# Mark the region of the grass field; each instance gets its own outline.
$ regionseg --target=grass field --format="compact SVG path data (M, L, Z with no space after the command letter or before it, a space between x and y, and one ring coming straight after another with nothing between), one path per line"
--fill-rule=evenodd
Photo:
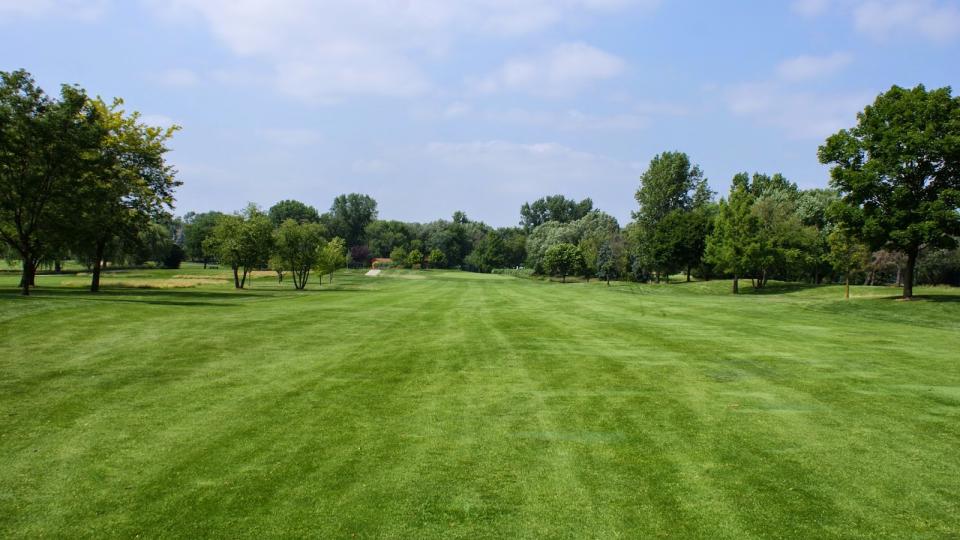
M0 537L253 537L276 536L433 538L595 537L960 537L960 290L919 288L920 302L893 302L894 288L853 288L854 299L843 302L841 287L775 286L765 294L728 295L729 282L657 285L560 284L508 277L449 272L386 272L376 279L349 272L303 293L259 277L251 290L232 291L222 270L187 269L109 274L99 296L83 292L84 276L40 276L34 297L20 298L12 274L0 278Z

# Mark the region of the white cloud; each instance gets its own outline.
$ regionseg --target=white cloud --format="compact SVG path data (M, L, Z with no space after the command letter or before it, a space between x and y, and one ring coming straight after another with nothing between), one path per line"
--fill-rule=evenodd
M960 36L960 9L957 5L941 3L930 0L872 0L860 3L854 11L854 22L857 30L879 39L884 39L897 34L918 35L933 41L946 42Z
M105 11L107 0L0 0L0 22L13 17L42 18L57 17L89 21L95 20L101 17Z
M606 115L598 115L582 112L576 109L572 109L561 111L536 111L516 108L504 110L486 110L481 117L494 122L544 127L560 131L576 132L591 131L629 131L641 129L649 125L649 120L644 116L632 113L625 113Z
M804 55L782 61L777 68L778 77L787 81L801 81L819 78L831 75L843 69L853 61L853 55L843 52L838 52L825 56L816 56Z
M955 1L949 0L794 0L791 6L794 12L806 17L815 17L831 11L841 13L845 16L852 16L854 28L860 33L882 41L896 36L903 37L920 37L937 42L948 42L960 36L960 8Z
M572 95L595 81L612 78L620 74L624 70L625 62L616 56L581 42L560 44L540 55L514 58L509 60L494 73L474 83L474 90L481 93L489 93L505 91L519 91L539 95L557 96Z
M728 89L725 96L730 111L737 115L752 118L759 124L781 128L791 139L821 139L839 130L854 124L856 115L872 97L866 93L849 93L834 95L793 90L777 83L769 82L739 84Z
M200 78L194 71L183 68L170 68L150 75L150 79L162 85L173 87L191 87L196 85L200 82Z
M295 97L316 102L331 102L353 95L406 96L424 93L432 87L430 79L421 67L421 60L443 57L457 40L465 36L505 36L531 34L590 13L657 6L659 0L427 0L332 0L321 2L305 0L146 0L167 19L200 18L224 45L240 58L269 65L267 76L280 91ZM585 67L570 66L583 72Z

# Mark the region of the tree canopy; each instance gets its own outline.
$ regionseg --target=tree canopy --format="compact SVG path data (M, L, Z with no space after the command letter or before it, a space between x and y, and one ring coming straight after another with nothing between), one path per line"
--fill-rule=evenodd
M902 297L911 299L916 263L921 247L951 248L957 245L956 235L960 235L960 125L960 97L952 97L949 87L929 91L920 84L912 90L894 86L857 115L857 125L830 136L819 150L820 162L832 165L831 182L852 210L842 213L845 219L874 249L885 248L901 251L907 256Z

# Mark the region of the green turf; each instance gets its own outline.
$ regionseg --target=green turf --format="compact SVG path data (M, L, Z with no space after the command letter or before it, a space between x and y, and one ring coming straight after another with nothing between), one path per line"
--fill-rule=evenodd
M250 291L232 291L222 270L193 269L109 274L99 296L81 291L83 276L40 276L34 297L17 297L13 274L0 277L0 537L255 537L274 536L431 538L542 537L957 537L960 531L960 293L949 289L917 289L921 301L894 302L895 289L854 287L854 299L845 303L840 287L775 286L764 294L727 295L729 282L658 285L559 284L520 278L448 272L389 272L376 279L349 272L303 293L259 277ZM215 278L192 288L137 289L130 286L172 286L192 274Z

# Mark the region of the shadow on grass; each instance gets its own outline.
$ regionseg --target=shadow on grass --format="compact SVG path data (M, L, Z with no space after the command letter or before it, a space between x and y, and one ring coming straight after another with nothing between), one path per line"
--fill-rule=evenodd
M960 294L925 294L923 295L914 295L910 302L930 302L939 303L960 302ZM875 297L879 300L900 301L906 302L902 297L902 295L896 295L892 296Z
M248 299L256 298L263 299L278 297L337 292L372 292L368 289L362 288L333 287L302 290L272 288L268 289L244 289L200 290L192 288L178 288L162 289L127 287L114 287L106 286L96 293L91 293L88 289L69 287L40 287L32 289L29 297L100 302L122 302L160 305L229 307L236 304L230 301L237 298ZM20 288L0 288L0 297L22 297Z

